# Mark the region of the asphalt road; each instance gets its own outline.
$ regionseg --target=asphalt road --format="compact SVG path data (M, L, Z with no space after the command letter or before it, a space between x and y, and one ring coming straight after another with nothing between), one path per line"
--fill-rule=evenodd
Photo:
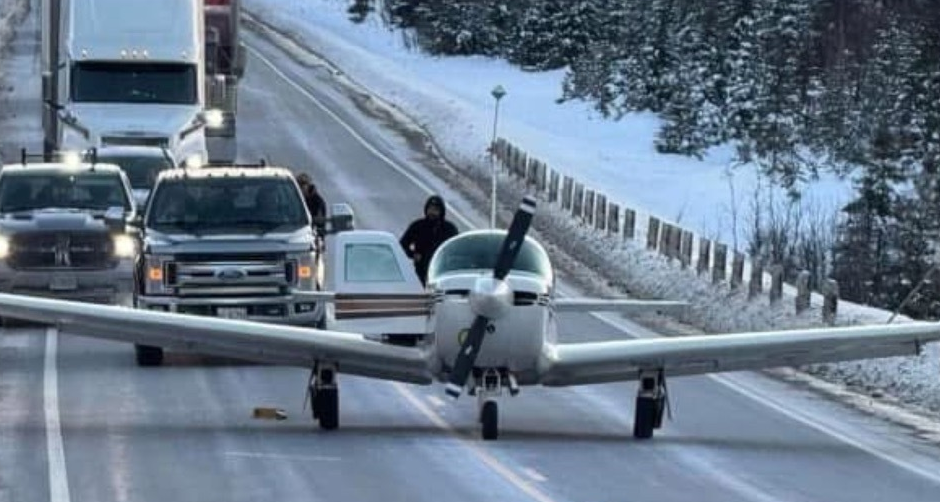
M675 379L669 382L676 416L653 441L637 442L631 437L634 384L615 384L569 389L530 389L501 403L501 439L495 443L478 440L474 399L446 402L441 386L419 387L341 376L341 429L327 434L316 429L302 407L307 374L303 370L244 365L173 353L165 367L144 369L134 366L132 347L57 334L50 343L43 329L6 330L0 339L0 501L233 501L282 500L418 501L523 500L554 501L935 501L940 487L940 450L899 427L871 419L805 391L753 374ZM309 170L330 202L351 202L361 226L399 231L418 214L427 193L409 177L421 173L406 142L365 117L332 85L329 71L299 64L261 39L251 36L252 58L242 90L239 131L241 159L267 158L269 162ZM627 337L623 331L591 315L564 316L560 323L569 340ZM283 407L289 418L283 422L251 419L253 406ZM446 187L432 180L429 188L447 193ZM483 222L480 214L466 214L472 222ZM617 321L626 330L640 330L624 321Z

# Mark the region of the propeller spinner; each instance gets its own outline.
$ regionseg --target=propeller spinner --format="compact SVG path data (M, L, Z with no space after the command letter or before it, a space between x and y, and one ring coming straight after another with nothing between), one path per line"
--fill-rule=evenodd
M512 292L505 279L514 264L525 238L536 209L536 201L532 196L525 196L514 216L497 258L492 278L480 279L471 293L470 304L476 316L452 366L450 377L445 389L446 393L455 399L461 394L481 348L487 325L492 320L504 316L512 304Z

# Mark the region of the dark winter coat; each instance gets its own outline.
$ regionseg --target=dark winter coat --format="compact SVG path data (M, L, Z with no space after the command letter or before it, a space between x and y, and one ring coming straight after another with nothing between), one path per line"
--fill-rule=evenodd
M326 203L314 187L309 187L304 194L304 200L311 217L313 218L314 226L319 226L326 217Z
M412 222L401 237L400 242L408 256L413 259L418 277L424 285L427 278L428 266L434 253L440 245L448 239L458 234L458 230L454 224L446 220L446 208L442 199L438 196L431 196L426 202L424 207L425 217ZM427 210L432 204L440 207L440 218L427 218Z

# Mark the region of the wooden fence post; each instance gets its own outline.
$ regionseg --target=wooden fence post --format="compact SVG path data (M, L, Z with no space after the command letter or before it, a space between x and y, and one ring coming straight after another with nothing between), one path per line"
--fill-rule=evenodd
M833 279L826 279L822 285L822 290L824 297L823 309L822 313L824 322L830 325L834 323L837 313L839 290L838 283Z
M605 231L607 226L607 200L606 195L598 194L595 209L594 227L598 230Z
M659 238L658 248L661 254L669 258L671 249L670 244L671 228L671 224L666 223L662 222L661 225L660 237Z
M610 203L608 205L607 223L606 228L608 235L618 234L621 230L620 223L620 212L619 205Z
M634 210L625 208L624 212L623 235L624 239L635 239L635 220L636 216Z
M710 265L711 245L711 240L700 236L699 241L698 259L696 269L698 275L705 274L709 269Z
M716 242L714 245L714 259L712 269L712 283L717 284L725 280L726 274L727 246L726 244Z
M580 183L575 182L574 191L574 195L572 205L572 216L577 218L581 217L584 200L584 186Z
M585 189L585 196L584 207L581 216L582 222L586 223L589 226L593 226L594 208L596 200L594 189Z
M738 251L734 251L732 259L732 268L730 284L732 290L735 290L742 285L743 281L744 255Z
M771 275L771 285L769 295L770 303L773 304L779 302L782 298L783 274L783 266L776 264L771 266L769 271Z
M763 274L763 262L755 257L752 261L752 265L749 283L748 294L748 298L752 299L757 296L762 292L763 284L762 286Z
M552 170L549 175L549 179L548 198L550 203L558 202L559 198L559 180L560 174L556 171Z
M647 236L647 249L656 250L658 242L660 230L660 222L657 218L650 216L649 221Z
M568 176L564 176L562 183L562 209L569 211L572 209L573 201L574 179Z
M795 300L795 307L796 313L800 313L809 308L810 304L810 294L811 292L809 287L810 273L804 270L800 271L796 279L796 284L797 292Z
M691 231L683 230L681 235L680 254L680 261L683 269L687 268L692 263L692 252L694 235Z

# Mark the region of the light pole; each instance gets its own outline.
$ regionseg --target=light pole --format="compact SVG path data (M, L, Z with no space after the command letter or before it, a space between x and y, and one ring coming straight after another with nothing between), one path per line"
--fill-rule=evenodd
M506 91L501 85L497 85L490 93L495 99L494 117L493 126L493 133L490 148L492 176L491 189L491 219L490 224L491 228L496 228L497 196L497 174L496 145L499 105L501 98L506 95Z

